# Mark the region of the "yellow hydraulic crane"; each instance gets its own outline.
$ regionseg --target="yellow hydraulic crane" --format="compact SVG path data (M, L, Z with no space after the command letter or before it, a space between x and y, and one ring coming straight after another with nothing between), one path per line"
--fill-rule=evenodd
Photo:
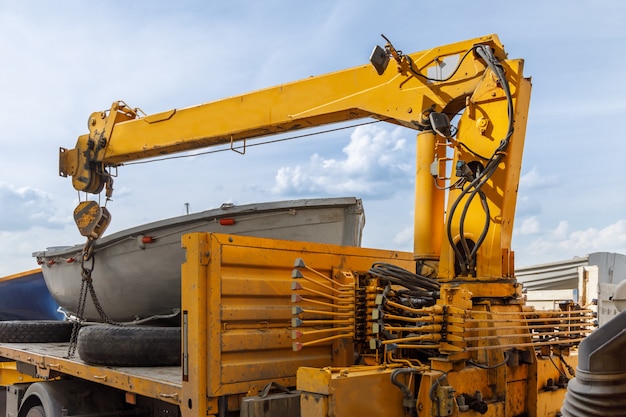
M530 79L524 76L522 59L509 59L497 35L490 35L405 55L389 42L373 50L369 64L191 107L149 115L116 101L109 110L92 113L88 120L89 133L79 137L75 148L60 150L60 175L72 177L72 185L80 192L112 195L113 172L126 162L218 145L231 145L254 138L368 117L417 131L414 249L411 254L371 249L275 241L202 233L182 235L188 258L182 266L182 301L183 379L180 397L174 396L182 415L227 415L238 398L252 399L256 385L270 381L297 385L302 417L352 416L357 415L428 416L556 417L564 396L564 385L577 362L572 352L588 331L588 312L567 304L557 311L538 312L524 304L521 286L516 283L511 241L531 88ZM90 248L111 221L108 210L94 201L84 201L75 210L76 221ZM286 261L297 257L291 277L284 276ZM244 291L240 279L251 284Z
M229 144L257 137L368 117L418 130L415 206L415 256L419 270L446 281L462 277L467 283L508 279L511 284L489 295L513 296L513 256L510 246L530 91L530 80L523 77L523 60L509 60L497 36L492 35L405 55L388 42L384 48L376 47L371 58L373 65L365 65L183 109L175 109L147 116L121 102L115 102L108 111L94 112L88 119L89 133L79 137L74 150L60 149L60 174L72 177L73 188L89 193L112 192L110 169L126 162L211 146ZM75 213L81 233L95 239L103 233L110 218L109 212L92 202L83 202ZM483 295L482 285L472 285L473 290ZM461 114L455 128L449 122ZM450 191L445 210L446 191ZM446 166L454 168L446 175Z

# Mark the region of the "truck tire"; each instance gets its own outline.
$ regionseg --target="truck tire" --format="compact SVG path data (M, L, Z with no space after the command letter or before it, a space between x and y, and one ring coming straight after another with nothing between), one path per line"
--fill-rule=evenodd
M25 416L26 417L46 417L46 415L43 406L39 405L38 405L29 409Z
M73 327L73 323L68 321L39 320L35 321L0 321L0 343L48 343L52 342L57 343L70 341Z
M110 366L175 366L181 364L181 327L124 327L100 325L82 327L78 335L77 349L81 359L88 364Z

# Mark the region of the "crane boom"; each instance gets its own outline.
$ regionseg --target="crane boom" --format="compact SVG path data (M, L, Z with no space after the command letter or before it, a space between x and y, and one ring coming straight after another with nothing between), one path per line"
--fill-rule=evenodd
M513 276L510 244L530 91L530 80L523 77L523 60L508 60L503 46L495 35L491 35L404 55L389 43L383 48L376 48L371 60L376 66L365 65L310 78L183 109L175 109L147 116L121 102L114 102L109 111L93 112L88 121L89 133L78 138L75 148L60 151L60 175L71 176L74 189L89 193L112 192L109 168L131 161L242 141L247 139L369 117L419 131L417 147L415 242L415 258L424 269L433 268L444 280L462 276L468 279L500 279ZM446 211L444 185L449 182L450 186ZM449 120L462 113L455 130ZM89 235L96 238L103 232L104 226ZM445 174L446 166L453 166L451 174ZM385 66L391 58L396 66Z
M61 154L61 172L74 177L73 186L80 191L98 193L105 182L97 179L101 166L111 166L130 161L206 147L304 128L367 117L372 117L415 129L421 129L421 111L435 107L452 115L465 105L463 99L474 91L487 66L472 57L461 62L456 74L447 81L437 82L426 78L429 70L446 66L445 57L458 57L467 53L477 44L490 46L500 61L506 57L497 36L492 36L457 43L404 56L396 68L388 68L380 77L368 64L191 107L171 110L143 117L122 102L115 102L108 111L94 112L88 120L89 134L80 137L74 150Z

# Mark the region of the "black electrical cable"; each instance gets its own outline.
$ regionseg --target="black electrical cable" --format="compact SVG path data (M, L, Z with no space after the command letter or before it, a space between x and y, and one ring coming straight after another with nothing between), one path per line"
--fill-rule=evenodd
M566 380L570 380L562 369L558 367L552 358L552 355L548 355L548 358L556 370L559 372L560 376Z
M495 160L499 162L492 164L488 164L487 168L474 179L467 187L463 189L458 197L453 204L450 211L450 219L447 225L447 231L449 242L454 247L456 255L460 257L459 261L461 268L463 274L467 273L467 265L476 263L474 258L480 246L477 241L471 251L464 237L464 227L466 215L470 205L474 198L478 193L482 193L481 189L496 169L503 154L499 154ZM462 199L469 194L465 202L463 210L459 220L460 230L459 230L461 246L463 247L465 254L465 259L454 243L451 232L451 219ZM490 216L488 212L481 236L487 233L486 229L490 223ZM483 202L483 208L488 210L485 197L485 202ZM482 245L484 238L479 241ZM460 263L464 259L466 264Z
M438 386L443 382L443 380L447 378L447 372L445 372L433 382L429 390L429 398L430 398L432 402L437 402L437 404L439 404L439 400L435 395L435 391Z
M460 230L461 242L467 257L467 261L469 264L469 269L473 270L475 263L475 257L478 249L482 244L487 234L491 222L490 211L486 196L480 188L474 188L474 191L470 194L464 207L461 216ZM463 238L464 234L464 220L466 217L470 202L471 202L478 193L485 214L485 221L481 233L475 243L473 248L470 250L465 239Z
M572 377L575 377L575 373L574 368L567 363L563 357L562 354L559 354L559 359L560 357L561 361L565 366Z
M384 263L374 263L370 269L369 273L382 279L399 284L406 287L406 288L416 290L438 291L441 288L439 282L431 278L417 274L392 264Z
M509 85L506 79L503 67L494 55L490 48L484 45L478 45L473 48L497 77L504 92L507 100L508 130L506 134L487 163L485 168L468 186L463 189L451 207L448 224L446 229L449 242L459 260L460 267L463 274L467 273L467 265L475 265L475 257L478 250L484 241L490 222L490 217L488 212L481 236L470 251L462 232L461 233L461 245L465 253L465 258L454 242L451 230L451 220L461 201L469 192L472 188L474 190L468 197L465 203L463 211L459 219L461 231L465 222L465 218L470 205L476 195L480 193L482 188L495 172L507 149L514 129L513 125L514 119L512 98ZM483 207L488 207L485 201L481 195L481 200Z
M455 256L458 261L461 271L460 271L463 276L466 272L466 267L463 261L463 257L461 252L455 243L452 234L452 220L455 213L457 207L460 202L462 197L465 193L465 189L462 189L460 194L458 198L452 203L446 226L446 232L448 240L455 254Z
M486 196L481 190L479 194L485 215L486 219L481 234L477 240L475 245L470 254L470 259L475 262L477 250L483 243L487 235L489 227L490 227L491 221L490 211Z
M501 63L495 56L490 48L485 45L478 45L475 49L478 55L481 56L488 66L497 76L503 89L507 99L508 109L509 127L508 132L505 138L508 147L508 140L513 132L513 122L514 118L512 100L510 89L505 73Z
M409 63L409 68L410 72L416 76L431 82L444 82L449 80L453 78L460 68L462 63L471 52L477 48L477 45L475 45L464 54L459 61L456 67L450 75L446 78L440 79L431 78L425 75L420 73L415 69L413 68L414 62L410 56L406 55L401 55L406 58Z
M400 389L404 399L403 406L408 409L412 416L417 416L416 404L413 392L411 390L407 385L398 381L398 376L406 374L417 374L420 372L416 369L410 368L400 368L392 371L390 378L392 383Z
M469 152L473 155L481 159L485 160L489 160L490 158L485 157L481 155L474 151L465 144L466 143L459 142L459 145L463 147Z
M414 69L414 62L412 58L408 55L403 54L401 50L396 50L392 45L388 38L383 35L381 35L385 40L390 47L395 51L398 57L402 57L406 58L409 63L409 71L416 76L431 82L444 82L449 80L453 78L460 68L461 65L468 55L480 45L475 45L471 48L462 56L453 72L447 77L443 79L439 79L431 78L425 75L420 73L417 69Z

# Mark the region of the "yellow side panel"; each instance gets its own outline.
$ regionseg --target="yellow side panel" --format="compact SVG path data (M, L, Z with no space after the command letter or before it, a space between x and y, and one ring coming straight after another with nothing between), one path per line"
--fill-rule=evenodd
M206 233L195 233L183 236L183 245L187 250L187 259L182 268L184 333L183 374L183 404L189 404L189 399L202 397L205 392L210 396L206 404L192 404L188 411L193 414L196 407L205 408L209 414L215 411L211 403L215 397L223 395L244 394L255 389L259 390L272 380L287 386L295 386L297 369L302 366L321 368L333 364L332 343L309 346L298 352L292 351L291 328L292 309L291 298L291 274L295 260L300 257L311 267L329 277L337 270L367 271L374 262L390 262L407 269L415 269L411 253L405 253L321 244Z

